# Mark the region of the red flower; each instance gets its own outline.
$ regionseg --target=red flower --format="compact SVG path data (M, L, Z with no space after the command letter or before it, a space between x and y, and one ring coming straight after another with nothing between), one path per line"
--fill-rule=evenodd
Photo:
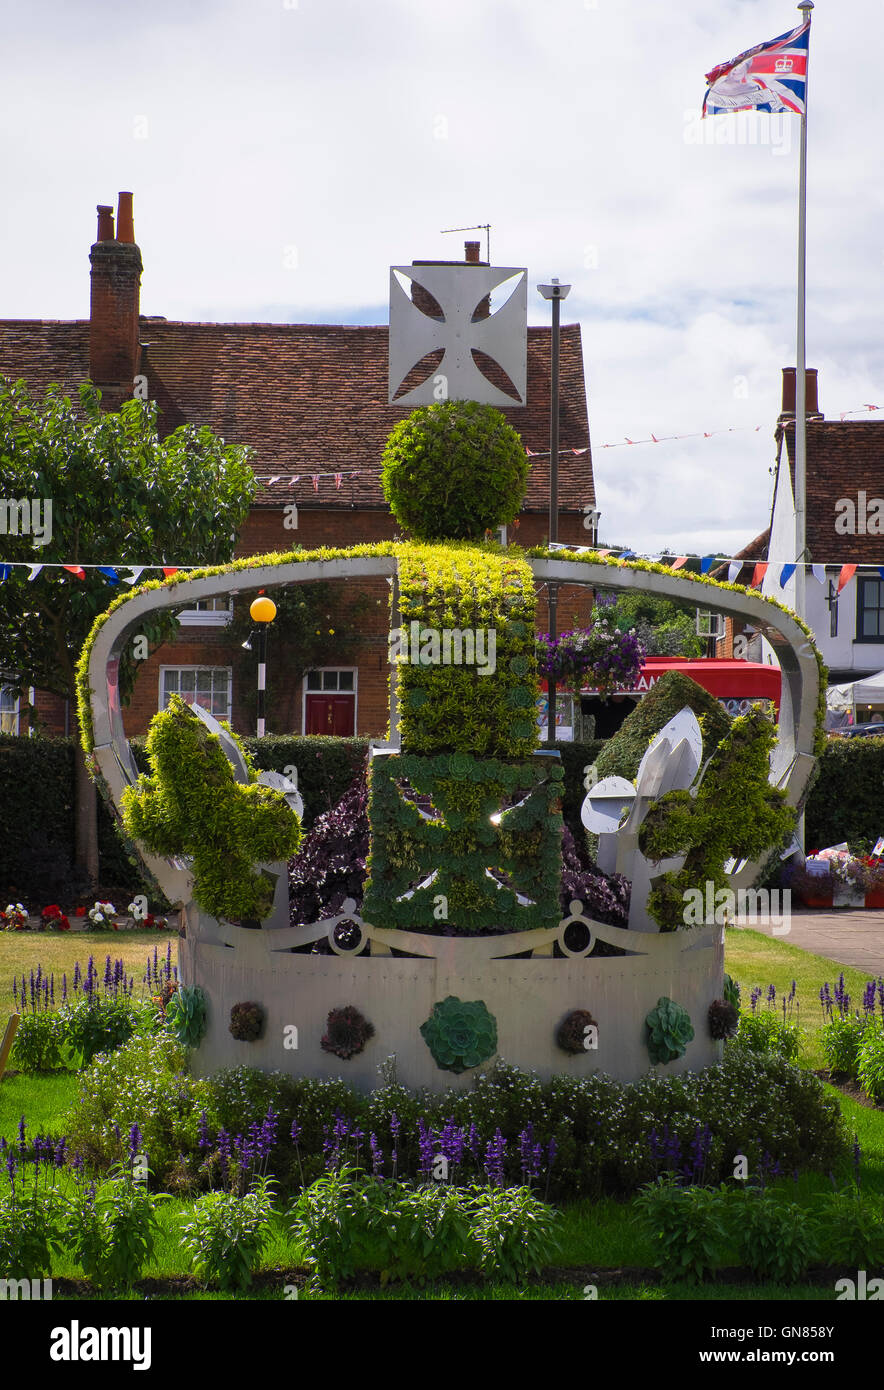
M58 919L57 928L60 931L68 931L71 929L69 919L63 915Z
M44 919L52 919L52 920L61 918L62 914L58 905L53 904L43 908L41 915Z
M75 915L79 917L85 916L87 911L86 907L79 907L75 909Z

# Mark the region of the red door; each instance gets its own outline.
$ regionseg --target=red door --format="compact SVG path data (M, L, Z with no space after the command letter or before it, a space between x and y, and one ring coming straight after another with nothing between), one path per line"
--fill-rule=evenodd
M355 699L352 695L325 693L308 693L306 697L306 734L315 735L353 736L355 730Z

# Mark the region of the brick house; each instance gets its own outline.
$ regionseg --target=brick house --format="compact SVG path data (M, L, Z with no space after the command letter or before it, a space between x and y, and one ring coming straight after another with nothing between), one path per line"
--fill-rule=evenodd
M131 194L120 194L116 230L111 206L99 206L97 239L91 250L90 319L71 321L0 321L0 377L23 378L34 393L55 382L72 392L88 379L100 387L105 407L115 409L138 389L157 402L162 436L186 422L209 428L226 441L253 448L251 464L261 483L236 544L236 557L324 545L338 546L389 539L397 532L378 480L385 437L410 408L387 404L388 328L359 326L182 322L140 314L141 254L134 237ZM387 721L388 589L385 580L362 586L363 633L355 654L334 656L293 682L268 732L382 735ZM172 691L196 692L240 732L253 732L246 694L254 688L254 675L235 678L237 658L227 631L233 612L218 603L179 615L180 635L146 659L125 717L128 735L141 734ZM559 540L584 544L592 538L586 515L595 505L580 327L576 324L561 329L560 392ZM527 405L502 411L535 457L521 513L508 538L530 546L548 537L549 440L551 328L528 327ZM52 734L70 732L73 715L62 700L38 691L34 701L41 727ZM559 598L560 628L588 617L588 591L562 588ZM7 693L0 714L8 731L25 733L27 718ZM428 375L426 359L400 387L401 395ZM479 243L469 242L463 264L480 264ZM271 631L267 683L273 695L273 637ZM543 592L537 613L540 631L548 625Z
M884 426L878 421L827 420L819 410L817 371L807 369L807 397L806 560L818 569L805 574L805 616L829 670L830 685L852 681L884 669ZM747 561L734 582L750 584L756 562L768 562L761 592L794 607L796 589L792 578L781 587L782 566L794 558L795 368L783 369L783 398L775 436L777 446L775 484L770 526L736 557ZM722 655L732 654L733 632L729 622ZM843 566L857 566L853 574L843 575Z

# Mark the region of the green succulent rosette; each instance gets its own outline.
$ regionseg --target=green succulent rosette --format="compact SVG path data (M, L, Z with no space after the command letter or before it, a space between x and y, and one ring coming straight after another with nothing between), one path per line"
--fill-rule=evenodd
M454 996L449 997L435 1004L432 1015L421 1027L420 1031L438 1067L459 1074L488 1060L497 1050L497 1022L482 1001L465 1002Z
M653 1063L667 1063L683 1055L688 1043L696 1036L687 1009L667 997L660 997L655 1008L648 1013L645 1020L646 1032L646 1044Z

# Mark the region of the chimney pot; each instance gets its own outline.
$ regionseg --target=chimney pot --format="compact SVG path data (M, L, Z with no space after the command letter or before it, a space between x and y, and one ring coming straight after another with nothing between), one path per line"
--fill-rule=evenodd
M796 399L797 367L782 368L782 395L781 418L785 417L794 418L796 413ZM820 416L818 401L818 369L806 368L805 405L805 417Z
M114 227L113 208L109 205L97 205L98 221L96 242L114 241Z
M117 233L117 241L134 245L133 195L131 191L118 193Z
M465 262L472 264L478 264L480 261L480 242L476 241L468 241L464 243L465 249Z

